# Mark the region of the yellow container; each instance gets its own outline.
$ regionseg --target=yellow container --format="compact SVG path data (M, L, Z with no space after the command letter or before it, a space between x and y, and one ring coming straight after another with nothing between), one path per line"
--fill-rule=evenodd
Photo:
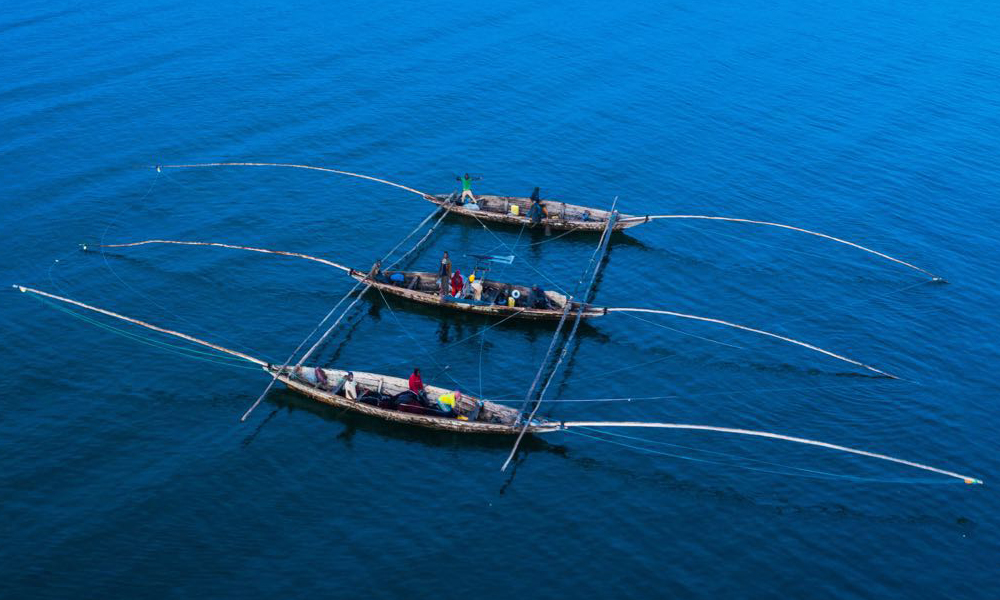
M511 204L510 207L510 214L516 216L520 215L519 214L519 206L515 204Z
M507 306L510 307L514 307L515 305L515 299L511 296L510 295L507 299Z

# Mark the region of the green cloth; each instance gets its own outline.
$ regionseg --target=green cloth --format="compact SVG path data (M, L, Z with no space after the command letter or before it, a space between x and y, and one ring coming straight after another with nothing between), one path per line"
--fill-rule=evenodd
M462 178L463 191L471 191L472 179L470 178Z

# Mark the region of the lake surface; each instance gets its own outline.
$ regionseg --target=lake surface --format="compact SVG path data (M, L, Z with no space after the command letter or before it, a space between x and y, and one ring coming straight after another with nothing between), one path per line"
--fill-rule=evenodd
M621 597L744 598L996 598L1000 592L998 363L1000 12L996 3L868 2L494 3L194 3L166 0L134 3L17 2L0 9L0 229L7 248L2 280L65 295L281 363L354 283L341 272L312 262L215 248L149 246L105 253L80 251L78 245L160 239L216 241L307 253L365 269L434 209L416 195L369 181L294 169L154 170L150 165L231 160L312 164L370 174L430 192L453 191L457 172L482 173L476 191L527 196L536 184L548 197L636 214L722 215L788 223L852 240L942 275L949 284L841 244L785 230L734 223L660 220L614 236L593 300L600 305L662 308L733 321L817 344L902 376L894 382L790 344L745 332L664 316L609 315L582 326L546 397L618 401L543 403L539 413L557 419L665 421L763 429L880 452L983 478L981 487L888 463L783 442L706 432L617 430L638 440L585 431L528 440L511 470L499 470L513 442L418 430L339 412L276 388L242 425L238 419L268 383L263 372L208 355L180 356L154 333L90 314L87 322L11 290L0 301L4 363L0 425L0 596L12 598ZM550 343L554 327L456 315L369 293L318 356L321 364L404 376L420 365L427 381L498 399L521 400ZM514 251L516 261L493 272L506 280L572 290L597 243L594 234L562 237L448 217L409 265L431 271L445 249L465 272L474 253Z

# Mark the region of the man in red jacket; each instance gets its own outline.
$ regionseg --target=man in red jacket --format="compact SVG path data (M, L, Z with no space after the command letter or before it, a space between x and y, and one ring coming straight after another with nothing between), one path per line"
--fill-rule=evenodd
M429 404L426 392L424 389L424 385L418 368L414 368L413 372L409 378L409 390L415 394L422 405L426 406Z

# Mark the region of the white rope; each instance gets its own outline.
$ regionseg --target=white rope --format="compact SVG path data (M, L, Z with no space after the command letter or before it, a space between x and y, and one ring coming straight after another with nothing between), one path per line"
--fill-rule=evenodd
M814 440L761 431L726 427L673 423L594 421L568 421L561 424L563 428L580 427L636 427L710 431L762 437L821 447L897 463L961 479L969 484L983 484L981 480L972 477L914 462L885 455Z
M623 222L634 221L645 221L657 219L694 219L723 221L745 223L777 227L800 232L824 238L853 247L897 263L926 274L936 281L944 281L943 279L924 269L904 261L853 242L838 238L825 234L785 224L748 219L699 215L652 215L654 216L634 217L622 219Z
M465 389L469 389L456 380L451 374L447 372L448 365L442 366L424 346L405 328L386 298L384 294L380 288L376 288L384 303L397 325L413 342L416 346L420 348L436 367L452 381L456 385L458 390Z
M524 264L535 273L546 281L552 287L564 295L569 295L566 291L532 265L526 259L522 259L523 264ZM469 213L476 221L500 243L504 246L511 255L516 255L514 248L510 246L505 242L495 233L481 220L473 213ZM521 230L523 233L523 225ZM520 232L518 238L520 240Z
M804 342L777 334L718 319L704 317L671 311L640 308L611 307L606 309L607 312L640 312L656 314L661 314L683 318L715 323L771 337L795 344L866 369L893 379L899 379L898 377L869 365Z

